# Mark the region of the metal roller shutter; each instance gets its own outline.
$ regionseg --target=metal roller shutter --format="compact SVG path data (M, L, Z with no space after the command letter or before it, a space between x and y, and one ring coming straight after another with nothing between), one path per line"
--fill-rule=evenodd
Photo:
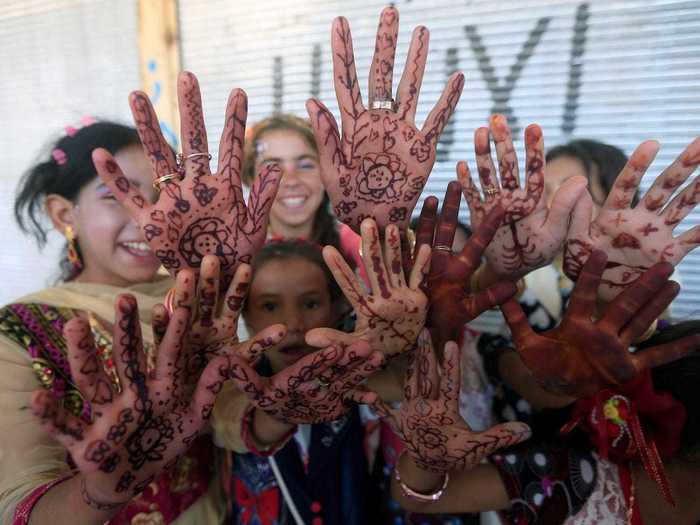
M700 1L520 0L491 1L409 0L397 2L401 17L395 84L396 88L413 26L424 23L431 31L430 53L416 120L421 123L437 99L447 76L456 69L464 71L468 79L458 109L440 144L438 159L423 196L441 195L458 159L473 161L472 133L495 110L508 113L518 130L535 121L543 126L548 148L577 137L594 138L617 145L628 153L645 138L658 138L663 148L644 181L644 188L700 131ZM305 115L304 103L311 94L319 96L337 116L337 108L332 83L329 37L332 17L343 14L350 20L361 86L366 86L378 16L385 2L370 0L360 2L322 1L290 2L281 0L241 1L180 0L183 66L195 72L201 80L211 143L217 143L228 91L235 86L245 89L249 96L249 122L254 122L276 109ZM700 301L700 249L679 265L683 288L673 307L678 318L698 317ZM677 232L700 223L700 209L686 219Z

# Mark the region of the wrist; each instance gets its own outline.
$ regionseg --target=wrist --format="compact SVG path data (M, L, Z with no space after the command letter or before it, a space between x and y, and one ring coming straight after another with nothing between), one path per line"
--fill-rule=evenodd
M282 422L269 415L262 410L257 410L255 406L251 404L245 411L242 418L241 427L241 435L247 449L254 454L261 456L268 456L273 455L284 446L296 430L296 425Z
M419 501L425 503L430 503L438 501L443 495L449 482L449 472L436 473L421 468L412 460L402 461L404 455L403 451L398 459L394 471L394 476L404 496L415 501ZM403 471L406 475L402 477L400 470L403 462L403 467L410 467L412 463L412 468L407 468Z
M128 504L131 498L124 500L123 494L120 498L111 491L101 491L97 483L87 479L87 477L79 474L80 496L83 503L94 510L113 513L124 506Z

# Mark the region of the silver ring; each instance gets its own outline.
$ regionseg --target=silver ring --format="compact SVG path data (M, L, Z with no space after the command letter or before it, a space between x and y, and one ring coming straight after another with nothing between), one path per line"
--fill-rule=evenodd
M187 160L203 156L207 156L208 160L211 161L212 157L211 153L205 152L196 152L198 153L193 153L186 156L185 157L182 153L178 153L176 157L176 162L179 167L184 167L184 164Z
M395 103L393 99L387 100L375 100L371 103L370 108L374 110L379 109L383 109L388 110L395 111Z
M433 247L433 250L444 251L452 252L452 247L450 246L445 245L441 244L438 244Z

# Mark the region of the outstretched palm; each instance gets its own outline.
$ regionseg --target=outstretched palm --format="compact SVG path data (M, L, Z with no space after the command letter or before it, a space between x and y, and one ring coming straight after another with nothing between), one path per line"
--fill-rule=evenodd
M459 415L460 356L458 346L452 341L445 346L442 374L438 369L437 359L428 333L424 331L421 335L413 362L407 372L404 389L404 400L399 411L392 409L379 398L375 398L373 405L379 414L384 418L405 444L408 452L419 467L427 471L442 472L468 469L476 465L491 453L527 439L531 433L524 423L507 423L498 425L481 432L473 432ZM373 401L366 394L364 401Z
M130 183L107 150L99 149L94 152L93 159L99 175L140 226L147 241L168 271L173 275L179 270L187 268L199 269L204 255L211 254L219 258L226 284L240 262L250 262L251 256L264 242L269 212L279 184L280 172L277 166L265 166L252 188L247 207L243 198L240 178L247 109L247 96L241 89L234 89L229 97L219 151L218 170L212 175L209 166L209 154L199 86L193 73L185 72L178 77L178 96L182 127L183 160L177 163L173 152L162 135L156 114L147 96L141 92L131 93L130 103L136 127L152 167L154 181L169 175L171 179L161 181L159 199L151 205L136 187Z
M582 271L561 324L552 330L538 334L533 331L517 301L512 300L500 306L511 329L517 350L525 363L539 383L546 389L556 394L578 398L588 397L603 389L619 386L631 380L642 371L677 359L688 353L700 343L700 336L691 336L664 345L648 348L636 353L630 353L629 348L633 341L641 336L670 303L679 291L678 284L668 279L674 267L667 263L658 263L645 272L638 280L609 304L599 321L591 320L596 308L597 292L607 260L605 252L593 251Z
M700 203L700 176L671 200L675 192L700 164L700 139L696 139L656 180L636 207L630 206L643 176L657 153L659 146L655 141L644 142L634 152L618 177L600 212L591 223L592 201L588 195L576 204L572 226L567 239L564 260L564 271L571 279L576 279L592 250L603 250L610 256L601 283L600 296L605 301L611 301L656 262L665 261L675 265L689 252L700 245L700 226L696 226L674 238L672 230Z
M534 125L528 126L525 131L526 166L527 177L525 189L520 187L517 157L512 143L511 132L504 115L493 115L490 120L490 128L481 127L475 131L475 148L478 171L484 196L484 200L473 181L466 162L460 162L456 168L470 211L472 226L477 228L490 210L499 205L506 211L503 223L486 249L485 255L491 268L502 277L516 280L535 269L549 264L561 249L569 227L569 217L576 201L585 190L586 182L583 177L572 177L558 189L549 208L544 197L544 145L541 127ZM498 172L492 160L490 146L490 136L494 140L499 166Z
M384 240L385 246L383 251L380 245L379 234L375 221L366 218L362 225L363 258L371 288L369 292L364 291L363 286L337 250L329 245L323 249L323 256L341 289L356 313L357 320L354 332L350 334L328 328L319 328L309 331L306 336L307 342L317 347L327 346L332 343L351 343L358 340L363 340L369 343L372 349L380 352L388 358L394 357L413 349L416 340L425 323L428 299L419 287L429 264L430 250L427 246L418 254L407 284L402 263L401 246L398 229L395 225L387 226Z
M460 72L450 78L440 99L427 118L421 130L415 126L415 112L428 52L429 30L421 26L414 31L404 72L398 90L396 104L392 98L392 79L398 30L398 10L390 7L383 10L380 19L374 56L369 78L369 110L363 105L357 78L350 28L346 19L341 17L334 20L332 30L333 67L335 88L341 114L342 138L338 131L336 121L327 108L317 99L308 100L307 107L320 153L324 183L337 217L358 232L363 218L374 217L382 232L388 224L397 224L403 232L410 220L411 214L434 163L438 139L455 108L461 94L464 78Z
M42 427L67 449L92 490L98 488L107 510L127 501L140 492L173 460L187 449L202 429L211 412L216 394L220 389L227 369L217 362L210 365L199 378L193 393L184 387L183 377L188 317L186 309L178 309L169 320L168 327L160 344L154 373L148 374L141 336L136 301L132 296L122 296L117 300L113 347L113 358L120 387L113 383L100 360L87 322L77 318L67 322L65 333L72 376L90 405L92 421L88 422L67 413L49 393L43 390L37 391L32 398L32 410L41 419Z

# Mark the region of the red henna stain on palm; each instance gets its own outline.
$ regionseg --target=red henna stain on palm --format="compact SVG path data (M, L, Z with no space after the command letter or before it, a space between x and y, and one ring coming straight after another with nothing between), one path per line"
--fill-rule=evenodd
M652 195L647 195L644 200L645 206L649 211L655 211L662 207L665 200L665 195L662 194L656 197L650 196Z
M659 228L653 226L652 223L647 223L644 227L638 230L639 232L643 233L645 237L650 235L652 233L659 231Z
M640 249L641 247L640 243L638 239L632 235L627 233L620 233L613 239L611 243L614 248L621 249L625 248L632 249Z

